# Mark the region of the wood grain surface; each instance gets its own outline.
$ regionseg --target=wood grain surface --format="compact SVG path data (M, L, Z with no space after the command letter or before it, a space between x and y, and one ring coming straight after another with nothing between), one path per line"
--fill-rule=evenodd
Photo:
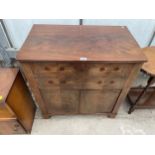
M155 47L146 47L148 48L144 48L143 51L146 56L148 60L145 64L144 62L144 66L143 64L142 69L143 70L147 73L153 76L155 76Z
M72 62L68 63L63 62L63 63L44 62L40 63L39 62L37 63L31 63L31 67L34 74L35 78L37 78L39 88L42 89L46 88L47 89L55 89L59 88L74 89L104 89L102 88L111 89L121 89L123 86L125 81L131 70L133 66L133 64L116 64L108 63L110 64L94 63L78 63Z
M4 97L3 98L2 102L6 102L5 101L8 95L14 81L19 70L18 69L10 68L0 68L0 96Z
M76 90L64 89L48 90L44 89L45 90L41 90L41 93L47 107L48 111L48 112L50 115L63 114L78 114L79 103L80 91Z
M18 120L22 125L27 132L30 133L32 128L33 122L34 120L36 107L34 103L31 95L21 74L19 71L18 74L11 89L7 98L7 104L9 105L16 115L18 119Z
M5 103L6 104L0 105L0 120L9 119L15 119L16 117L15 113L14 113L10 107Z
M18 121L17 119L7 119L3 120L0 120L0 135L13 135L22 134L26 134L26 132L19 122Z
M42 110L42 114L44 117L45 118L49 118L49 116L46 105L43 99L40 91L38 85L37 80L34 75L32 71L32 67L30 63L30 65L27 63L22 63L22 69L24 73L25 78L27 81L30 87L30 89L34 95L35 96L35 100L39 105L40 109Z
M143 63L147 60L139 46L126 27L114 26L82 26L34 25L29 35L16 58L20 61L23 74L28 82L36 100L42 112L44 118L57 114L95 114L104 113L111 117L115 117L121 104L125 98L131 86Z
M5 96L5 100L1 103L0 104L0 135L3 134L23 134L30 133L31 131L34 118L35 114L35 107L36 107L31 96L27 86L21 74L18 69L10 68L1 68L0 71L0 79L2 83L1 82L0 91L1 95Z
M122 90L83 90L81 91L80 106L80 110L81 114L91 114L106 113L111 112L113 108L114 104L116 101L121 91Z
M137 43L128 30L127 27L113 26L71 26L45 25L34 25L29 35L20 51L17 55L17 59L23 61L86 61L92 61L117 62L128 61L128 62L147 61L144 55L141 51Z

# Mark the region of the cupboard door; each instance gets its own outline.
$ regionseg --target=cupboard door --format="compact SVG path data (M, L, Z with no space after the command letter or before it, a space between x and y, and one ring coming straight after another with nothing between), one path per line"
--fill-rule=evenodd
M79 99L79 91L77 90L55 89L56 90L50 89L52 90L46 89L48 90L41 90L41 93L44 100L46 104L48 111L48 113L52 115L59 114L76 114L78 113Z
M82 92L81 90L80 105L80 113L86 114L101 113L111 112L113 108L120 93L120 90L83 90Z

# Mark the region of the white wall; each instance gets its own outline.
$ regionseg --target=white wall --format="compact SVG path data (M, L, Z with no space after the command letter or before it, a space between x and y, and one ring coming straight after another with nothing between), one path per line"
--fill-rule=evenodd
M18 49L21 47L25 40L28 34L31 29L33 24L56 24L73 25L77 25L79 24L79 20L77 19L45 19L47 20L41 19L4 19L4 22L8 31L10 38L13 43L14 47Z
M118 20L113 19L109 20L101 19L85 19L84 21L84 25L104 25L127 26L130 31L134 37L141 47L146 47L151 38L153 33L155 30L155 20L143 19L145 20L141 19L143 20L128 19L124 20L125 19L116 19Z
M114 25L127 26L132 34L135 38L141 47L143 47L147 46L150 39L151 39L152 35L155 30L155 20L147 20L149 19L143 20L132 20L125 19L127 20L119 19L115 20L95 19L84 19L84 25ZM9 19L5 19L4 22L7 28L14 46L15 47L18 49L21 47L27 36L33 24L56 24L73 25L77 25L79 24L79 20L77 19L45 19L47 20L41 19L29 19L19 20ZM152 45L155 45L155 38L154 41Z

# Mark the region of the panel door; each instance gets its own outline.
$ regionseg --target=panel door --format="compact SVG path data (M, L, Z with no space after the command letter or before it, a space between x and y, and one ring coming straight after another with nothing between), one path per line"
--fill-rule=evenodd
M77 90L58 89L54 89L48 90L50 89L44 90L46 89L42 90L41 89L41 93L44 100L46 104L47 110L48 108L48 113L52 115L59 114L76 114L78 113L79 101L79 91Z
M101 113L106 113L111 112L113 108L120 93L120 90L83 90L82 92L81 90L80 105L80 113L86 114Z

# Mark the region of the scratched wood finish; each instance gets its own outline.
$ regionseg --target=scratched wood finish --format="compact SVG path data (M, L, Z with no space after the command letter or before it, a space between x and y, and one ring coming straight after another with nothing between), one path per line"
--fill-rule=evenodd
M88 61L94 61L115 62L119 62L128 61L133 62L146 61L145 57L142 53L138 45L126 27L114 26L74 26L42 25L34 25L29 35L17 56L17 59L23 61L27 60L28 61L79 61L81 57L86 57Z
M1 71L0 79L2 79L2 84L4 89L0 89L4 91L3 92L1 91L0 93L6 97L3 100L0 104L0 134L23 134L30 133L31 131L32 126L34 118L35 110L35 106L29 91L21 74L18 69L6 68L4 69L0 69ZM6 81L9 80L11 81ZM6 84L6 89L5 87Z
M42 112L44 118L47 118L53 115L62 114L96 114L100 113L108 115L110 117L114 117L117 113L118 109L125 98L129 90L134 79L139 71L141 66L147 59L132 36L129 32L126 27L112 26L66 26L34 25L29 35L20 51L17 55L17 59L20 61L23 74L27 80L38 104Z

